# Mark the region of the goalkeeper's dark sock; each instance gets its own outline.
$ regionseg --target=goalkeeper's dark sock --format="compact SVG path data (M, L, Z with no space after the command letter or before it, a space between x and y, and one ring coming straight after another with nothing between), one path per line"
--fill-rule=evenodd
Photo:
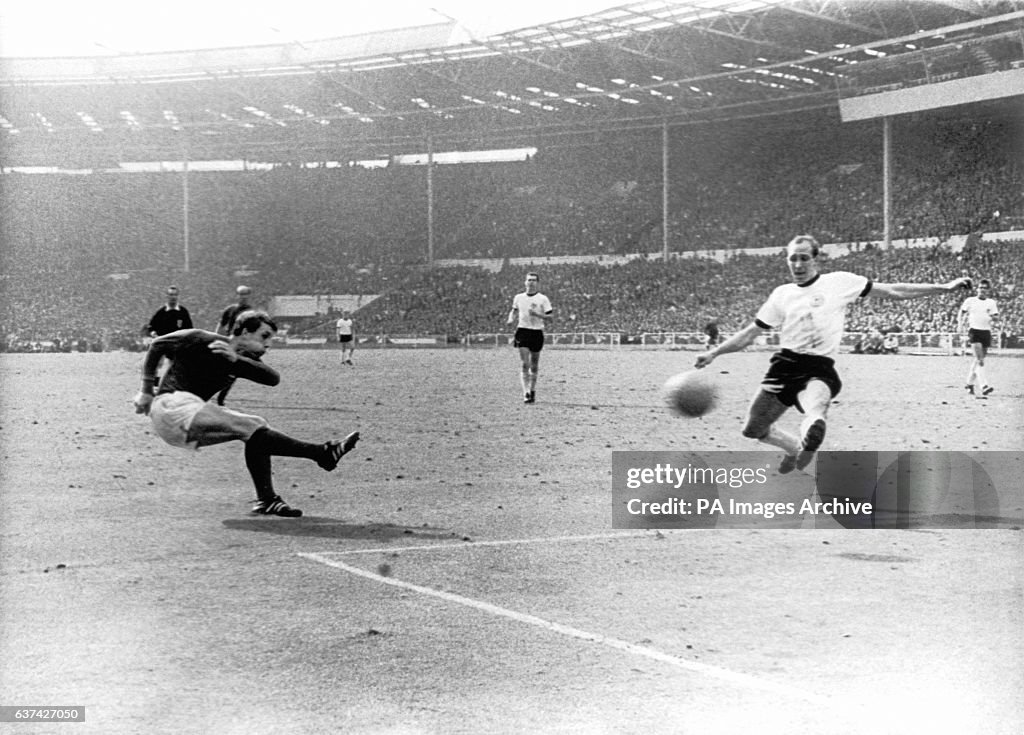
M271 502L276 496L272 479L272 473L271 456L256 445L248 441L245 446L245 461L253 482L258 499L265 502Z
M323 451L322 444L315 444L295 439L268 427L263 427L254 432L246 443L246 450L252 447L254 451L260 451L268 455L298 457L316 460L321 457Z

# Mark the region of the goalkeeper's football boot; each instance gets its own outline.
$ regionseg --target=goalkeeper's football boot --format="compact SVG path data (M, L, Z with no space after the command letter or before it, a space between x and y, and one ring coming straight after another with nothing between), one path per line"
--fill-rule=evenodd
M354 448L360 437L359 432L357 431L349 434L341 441L331 441L324 444L322 448L323 456L316 461L320 467L327 471L333 471L337 466L341 458L348 453Z
M275 515L285 517L298 517L302 516L302 510L291 507L278 496L274 496L271 500L256 500L251 511L251 515Z

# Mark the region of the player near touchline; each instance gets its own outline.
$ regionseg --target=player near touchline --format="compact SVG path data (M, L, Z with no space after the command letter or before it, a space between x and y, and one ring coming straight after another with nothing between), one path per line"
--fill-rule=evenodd
M269 315L261 311L247 311L239 314L228 336L195 329L177 331L153 340L146 355L142 370L142 388L134 400L135 412L149 415L156 433L169 445L193 449L236 440L243 441L245 462L255 487L257 498L252 509L252 514L300 517L302 512L287 505L273 487L271 456L287 456L311 459L326 471L333 471L343 456L353 449L359 438L359 432L353 432L340 441L328 441L322 444L300 441L273 429L264 418L227 409L208 401L235 377L274 387L280 382L280 374L259 359L269 348L277 328ZM154 392L157 366L165 356L171 364Z
M986 372L985 359L992 342L993 318L999 314L996 301L991 296L991 282L987 279L980 279L976 296L969 296L963 303L959 312L958 326L961 332L966 328L974 356L969 371L965 388L977 398L985 399L995 390L988 382Z
M355 336L354 331L354 324L350 312L346 311L342 311L342 315L336 320L335 327L341 350L341 360L342 364L353 365L352 358L353 357Z
M776 287L757 313L753 322L718 346L696 356L695 367L705 368L720 355L743 350L774 328L780 331L779 351L772 355L769 367L749 408L743 435L783 449L785 455L779 467L780 474L806 468L825 439L828 407L843 386L833 363L845 329L845 318L848 305L860 299L872 298L906 300L945 293L969 286L970 280L962 277L944 284L877 283L866 277L847 272L819 273L819 243L810 235L798 235L786 246L786 258L792 282ZM778 428L775 424L791 406L804 414L799 437Z
M540 354L544 344L544 324L553 317L553 309L549 299L538 291L539 277L536 273L530 272L525 277L525 292L517 294L514 298L507 320L508 324L517 323L513 344L518 348L521 362L521 381L524 403L531 404L536 400L535 391L538 374Z

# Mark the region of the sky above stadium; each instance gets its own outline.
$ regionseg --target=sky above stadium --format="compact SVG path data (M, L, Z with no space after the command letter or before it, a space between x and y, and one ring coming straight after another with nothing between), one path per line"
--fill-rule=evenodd
M0 57L95 56L310 41L387 29L436 23L452 17L477 37L583 15L626 4L629 0L506 0L502 2L479 0L246 0L177 0L167 3L148 3L137 0L58 0L50 1L13 0L0 4Z

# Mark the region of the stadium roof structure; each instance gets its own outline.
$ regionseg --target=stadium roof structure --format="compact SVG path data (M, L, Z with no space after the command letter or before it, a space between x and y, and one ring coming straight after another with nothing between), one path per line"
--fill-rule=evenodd
M341 160L421 152L428 143L438 151L533 145L545 137L755 118L769 120L809 111L836 112L840 97L1024 67L1024 0L640 0L582 16L476 39L455 21L310 42L93 57L0 59L0 166L104 167L125 161L238 159L267 162Z

